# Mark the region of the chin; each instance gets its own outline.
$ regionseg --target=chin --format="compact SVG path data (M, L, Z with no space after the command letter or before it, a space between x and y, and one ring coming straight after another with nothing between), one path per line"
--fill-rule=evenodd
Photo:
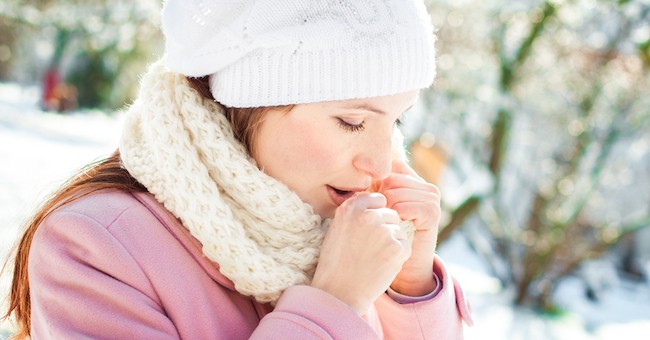
M333 218L335 214L336 208L332 208L328 207L327 208L315 209L314 210L315 213L319 215L322 219L331 218Z

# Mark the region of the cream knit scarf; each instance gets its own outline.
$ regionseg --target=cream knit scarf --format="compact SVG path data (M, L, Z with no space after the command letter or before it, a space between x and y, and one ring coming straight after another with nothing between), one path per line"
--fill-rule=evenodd
M252 296L258 301L275 303L283 291L292 285L309 284L314 274L325 229L319 216L293 192L280 182L260 171L242 144L236 140L220 105L203 98L191 88L184 76L171 72L159 62L154 64L142 80L138 98L128 110L120 146L123 166L142 184L202 243L204 255L219 265L220 272L234 282L235 289L243 295Z

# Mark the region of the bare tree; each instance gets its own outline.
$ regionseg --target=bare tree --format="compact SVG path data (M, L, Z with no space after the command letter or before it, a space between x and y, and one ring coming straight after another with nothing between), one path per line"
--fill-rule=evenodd
M8 0L0 6L0 18L11 23L17 32L12 48L13 67L15 72L21 73L33 78L47 68L65 68L65 78L77 88L80 105L88 107L102 106L121 107L134 91L138 82L137 78L153 53L161 50L162 40L158 27L159 19L160 2L154 0L140 1L71 1L32 0L24 1ZM51 52L46 56L38 55L39 46L50 46Z
M623 237L650 225L650 174L631 161L630 145L641 145L645 161L649 163L650 91L650 5L641 1L582 2L531 1L490 5L474 2L461 5L431 3L431 11L441 30L438 41L440 77L426 99L428 113L421 133L433 134L446 145L448 172L460 184L482 176L489 179L482 189L471 190L447 205L448 217L440 235L441 242L467 223L481 228L466 229L466 235L486 259L504 285L515 290L515 302L552 310L551 295L559 279L571 273L585 260L599 257ZM607 179L622 171L634 177L634 182L628 181L625 194L618 189L613 194ZM608 217L607 211L619 212Z

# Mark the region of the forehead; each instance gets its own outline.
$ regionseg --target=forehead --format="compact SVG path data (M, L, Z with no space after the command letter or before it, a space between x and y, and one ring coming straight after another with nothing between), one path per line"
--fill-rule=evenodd
M419 91L416 90L392 95L376 97L322 102L315 103L301 104L296 106L308 107L313 109L340 110L368 111L383 115L391 115L400 114L409 109L417 100Z

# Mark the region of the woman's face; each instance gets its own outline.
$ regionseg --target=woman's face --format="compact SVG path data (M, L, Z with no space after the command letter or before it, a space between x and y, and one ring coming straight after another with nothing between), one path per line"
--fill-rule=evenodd
M291 111L272 109L266 113L256 138L254 156L260 168L269 175L282 182L298 194L303 201L311 205L320 216L325 218L334 216L335 209L355 192L366 191L374 181L386 178L391 173L392 149L392 135L399 117L415 103L419 91L411 91L394 95L362 99L324 102L295 105Z

